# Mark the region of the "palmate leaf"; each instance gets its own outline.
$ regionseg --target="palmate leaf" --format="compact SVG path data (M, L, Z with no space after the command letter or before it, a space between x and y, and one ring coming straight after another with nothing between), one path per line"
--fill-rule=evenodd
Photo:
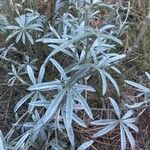
M121 144L121 150L125 150L126 148L126 136L129 141L131 145L131 148L134 150L135 148L135 141L132 135L132 134L128 128L130 128L137 132L138 132L138 127L132 123L135 122L135 118L129 118L133 115L133 111L131 110L129 110L121 119L121 116L119 108L117 104L114 99L110 98L112 104L114 108L115 112L118 117L118 119L108 119L104 120L102 119L91 122L92 125L103 125L107 126L105 127L101 130L95 133L92 137L95 138L103 136L105 134L106 134L111 131L119 124L120 124L120 128Z
M45 61L45 64L47 64L50 58L60 52L66 53L64 52L66 52L65 48L66 48L71 44L75 43L82 40L83 39L84 39L93 35L97 36L96 35L96 34L92 32L88 32L88 33L80 35L79 37L79 35L75 37L74 38L67 41L58 46L57 49L53 50L48 56Z
M67 90L65 89L64 89L58 93L54 100L53 99L50 105L47 109L44 115L38 122L35 126L34 129L34 131L37 131L38 130L49 121L54 114L56 112L57 108L62 100L64 96L65 95Z
M27 17L27 14L24 14L14 19L16 20L17 24L16 26L12 25L6 27L7 30L12 30L12 33L8 36L6 40L10 40L12 37L16 36L16 43L18 43L21 39L24 45L26 42L26 37L32 45L33 43L34 45L34 41L32 35L29 33L33 33L30 31L41 31L39 32L43 31L42 28L42 24L38 23L36 23L32 22L39 18L39 15L34 15L36 16L32 15Z

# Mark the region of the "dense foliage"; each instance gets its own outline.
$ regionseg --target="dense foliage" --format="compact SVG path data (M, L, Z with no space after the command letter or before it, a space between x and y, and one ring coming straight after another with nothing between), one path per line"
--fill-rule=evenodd
M83 150L89 147L94 143L95 139L101 137L109 132L113 132L115 128L119 126L120 138L120 150L126 150L128 140L133 150L135 149L136 143L132 131L138 132L138 128L135 124L136 118L133 111L138 107L148 105L150 89L132 81L125 80L125 82L135 87L143 93L138 96L145 96L143 102L131 105L125 104L123 110L119 105L115 99L120 96L120 89L116 79L114 78L114 74L121 75L120 71L116 65L126 57L125 53L120 53L117 49L121 48L123 44L120 38L128 26L127 18L128 18L130 7L129 1L127 6L123 6L119 1L111 4L105 3L100 0L57 0L53 2L53 12L51 21L48 15L38 11L37 7L29 8L25 8L28 1L13 4L15 7L14 17L10 18L5 14L1 14L0 19L0 29L6 37L5 41L9 45L0 49L0 59L10 62L11 71L8 72L9 77L8 86L14 86L20 83L26 90L26 95L21 95L14 108L14 111L17 121L5 137L0 131L0 150L18 150L39 149L40 145L42 150L55 149L53 150L74 149ZM98 87L101 91L101 97L109 97L114 113L111 118L98 118L93 114L91 105L88 101L88 93L94 93ZM77 142L74 124L83 128L88 128L89 124L92 126L105 126L103 129L99 128L93 133L87 141L82 141L83 144ZM101 85L93 85L91 81L95 76L101 80ZM114 99L107 95L107 91L110 86L112 91L116 92ZM86 116L90 122L79 115L82 112L86 113ZM21 135L17 137L12 136L17 129ZM22 57L17 61L13 58L14 55ZM147 72L146 74L150 80L150 75ZM127 12L122 14L121 10ZM42 2L47 4L49 1ZM29 116L25 119L23 118Z

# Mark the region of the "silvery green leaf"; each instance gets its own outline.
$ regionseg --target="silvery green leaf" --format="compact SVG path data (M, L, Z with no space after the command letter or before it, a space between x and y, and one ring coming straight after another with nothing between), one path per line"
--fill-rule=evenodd
M27 66L27 72L29 76L29 77L33 84L36 84L36 81L33 70L32 69L28 64Z
M73 114L73 120L79 125L85 128L87 127L85 123L84 123L82 119L81 119L75 114Z
M42 65L40 69L37 81L39 83L41 83L43 79L45 72L45 65Z
M6 40L7 41L11 39L13 37L21 31L16 31L14 32L7 37Z
M32 37L29 33L25 31L25 33L28 39L31 43L32 44L34 44L33 38Z
M85 150L92 145L94 141L92 140L88 141L87 141L82 144L77 150Z
M122 127L122 123L120 123L120 127L121 141L121 150L126 150L126 138L123 126Z
M21 32L17 35L16 39L16 43L18 43L21 38L22 34L22 32Z
M114 108L116 114L119 119L120 119L121 115L118 105L115 100L110 97L109 98Z
M41 39L43 43L52 43L55 44L53 43L57 44L61 44L67 40L63 39L57 39L47 38L43 38Z
M112 63L119 61L119 60L124 58L126 55L124 54L120 55L117 55L113 57L112 57L105 61L105 63L111 64Z
M87 91L95 92L95 89L93 87L85 85L79 84L75 84L74 86L75 88L80 90L82 91L86 90L84 91Z
M134 112L133 110L129 110L122 118L122 119L126 119L132 116Z
M52 44L48 44L49 47L55 49L57 49L58 45Z
M141 106L147 103L147 101L142 101L144 102L135 103L131 105L125 104L125 106L131 109L140 107Z
M39 31L44 31L41 29L41 25L39 24L32 24L26 27L26 29L27 29Z
M135 141L131 133L127 127L123 124L122 125L123 127L129 141L131 145L132 150L135 150Z
M22 105L24 103L30 98L31 98L31 96L35 93L33 92L30 93L22 98L22 99L18 101L14 108L14 112L16 112Z
M96 48L91 47L90 52L91 50L91 54L93 58L95 64L97 64L97 55L95 49Z
M123 44L119 39L114 36L105 34L99 34L99 36L104 38L107 39L111 40L121 45L123 45Z
M134 118L128 118L122 121L125 123L132 123L136 121L136 119Z
M72 126L68 128L66 128L68 137L71 144L71 145L75 145L74 140L74 132Z
M19 150L20 148L26 140L30 134L30 132L29 134L28 132L24 134L19 140L16 144L14 148L14 150Z
M5 29L10 29L15 30L22 29L20 27L12 25L8 25L10 26L6 26Z
M39 15L34 15L36 16L33 16L27 19L26 23L23 24L29 25L32 21L33 21L39 17Z
M28 83L24 81L21 77L16 74L17 79L22 83L26 85L30 85Z
M114 124L109 125L105 127L101 130L95 133L92 137L93 138L101 137L102 136L106 134L112 130L116 127L118 123L114 123Z
M26 122L25 124L24 122L22 126L26 128L30 128L34 126L34 122Z
M59 9L63 7L65 3L60 0L56 0L55 5L55 12L58 12Z
M147 72L145 72L148 78L150 79L150 74Z
M112 69L119 74L121 74L120 70L114 66L112 66L111 69Z
M43 117L39 120L34 129L34 131L38 130L49 121L56 111L56 110L63 98L66 93L66 89L64 89L58 93L54 100L53 99L50 105L47 109Z
M38 98L38 93L36 92L31 99L31 102L35 102ZM28 112L31 113L32 113L32 112L34 108L34 106L33 105L29 105L28 108Z
M94 67L94 65L89 63L90 64L83 64L79 65L75 63L76 64L71 65L65 69L66 71L66 73L76 70L81 70L87 68L85 69L89 68L89 69L93 67Z
M50 107L51 102L49 101L44 101L40 100L40 101L31 102L28 104L36 107L43 107L48 108L49 105Z
M113 9L113 7L109 4L104 3L101 1L99 2L97 2L93 4L93 7L95 7L95 6L100 8L105 7L103 8ZM94 0L96 1L98 0Z
M80 56L80 61L83 61L85 57L85 53L86 54L84 50L82 50Z
M16 69L12 63L11 68L12 66L12 71L16 76L17 72Z
M101 33L107 30L115 27L116 26L112 25L106 24L108 25L104 25L104 26L100 28L99 32L101 32Z
M150 92L150 89L143 86L143 85L133 82L134 81L125 80L126 83L131 85L137 88L142 90L142 91L146 93L149 92Z
M25 15L22 15L16 18L15 19L19 26L23 28L25 24L26 19Z
M26 40L25 32L23 32L22 35L22 41L24 45Z
M49 61L49 57L50 58L56 54L61 51L61 52L65 52L65 48L69 47L67 46L73 43L75 43L83 39L85 39L85 38L90 36L94 34L95 33L87 33L85 34L81 34L79 37L79 35L74 37L74 38L63 43L59 46L58 47L58 48L54 50L54 51L49 54L48 59ZM47 61L46 59L45 61Z
M93 115L89 106L86 101L86 99L84 99L84 97L79 93L75 90L74 89L75 93L76 97L77 97L77 101L80 102L80 103L90 118L93 119Z
M38 90L39 91L45 91L57 89L61 89L62 87L62 85L60 81L50 81L52 82L48 82L38 83L30 86L27 90L32 91Z
M4 140L3 142L4 138L3 140L3 135L0 129L0 148L1 150L5 150L4 145Z
M72 96L71 91L68 91L67 94L66 108L66 128L70 128L72 124L73 114L73 110L74 100Z
M100 75L102 79L102 94L105 95L106 94L107 86L107 81L105 76L101 70L99 70Z
M58 38L60 38L60 37L57 31L49 24L49 27L53 34Z
M124 124L132 129L137 132L139 131L138 127L135 125L129 122L128 123L123 121Z
M118 121L115 119L100 119L102 120L97 120L90 123L93 125L108 125L116 123Z
M111 82L115 88L117 92L117 93L120 97L120 91L116 81L112 78L110 74L109 74L103 70L104 71L102 71L104 75L105 73L105 75Z
M67 78L66 74L64 70L58 62L52 58L50 58L50 60L54 65L60 73L62 78L63 78L66 82Z
M43 101L47 101L45 97L39 92L39 99Z

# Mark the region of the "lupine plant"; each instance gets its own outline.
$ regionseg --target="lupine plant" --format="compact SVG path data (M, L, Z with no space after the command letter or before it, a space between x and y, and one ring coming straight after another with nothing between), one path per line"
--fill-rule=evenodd
M117 74L122 74L116 66L125 56L125 54L116 53L116 48L123 45L119 37L121 33L126 27L126 21L119 17L112 20L104 20L105 22L101 21L102 16L100 12L101 7L107 10L115 13L115 9L119 5L108 5L99 0L70 0L66 1L56 0L55 5L55 13L53 21L48 20L46 16L40 14L34 10L26 9L25 13L19 12L20 15L15 17L13 22L9 23L0 28L7 36L6 41L9 41L10 46L6 48L2 48L0 58L6 60L11 63L11 71L8 72L9 77L8 84L10 86L14 86L19 83L26 88L26 95L21 95L14 108L14 112L16 116L17 122L13 126L9 133L4 137L0 131L0 150L27 150L31 148L39 149L39 145L45 150L51 149L54 150L73 149L84 150L91 146L94 142L95 138L102 136L108 132L112 131L117 125L120 125L121 147L122 150L126 150L126 139L129 140L132 149L135 149L135 141L129 128L138 131L138 128L133 123L135 122L135 118L129 118L135 113L131 110L127 111L125 115L121 118L121 113L117 104L112 98L110 98L116 114L117 119L107 119L95 120L92 110L88 101L84 94L88 92L92 93L96 92L93 86L84 82L91 78L97 74L99 79L101 80L101 93L102 96L107 96L107 91L109 86L112 86L118 96L120 96L120 89L116 80L111 74L112 70ZM97 126L106 125L106 127L92 135L90 139L78 145L76 143L76 139L74 125L75 124L83 128L87 128L86 120L80 117L79 113L81 111L86 113L91 120L91 124ZM42 47L35 49L36 53L43 51L44 59L42 63L37 65L38 58L32 53L27 53L28 49L32 50L35 45L39 45ZM11 52L21 55L23 59L18 62L12 59L10 54ZM20 136L13 139L11 138L15 130L20 129L19 132L21 132ZM53 71L56 72L56 76L49 78L47 74L53 75ZM20 49L19 44L24 44L26 49ZM69 60L67 64L63 64L64 59ZM26 113L23 115L21 110L24 108ZM94 24L95 20L99 20L99 24ZM29 116L23 121L25 114ZM46 46L46 56L44 52ZM66 12L62 13L63 8ZM133 85L137 87L137 83ZM131 84L131 81L127 83Z

